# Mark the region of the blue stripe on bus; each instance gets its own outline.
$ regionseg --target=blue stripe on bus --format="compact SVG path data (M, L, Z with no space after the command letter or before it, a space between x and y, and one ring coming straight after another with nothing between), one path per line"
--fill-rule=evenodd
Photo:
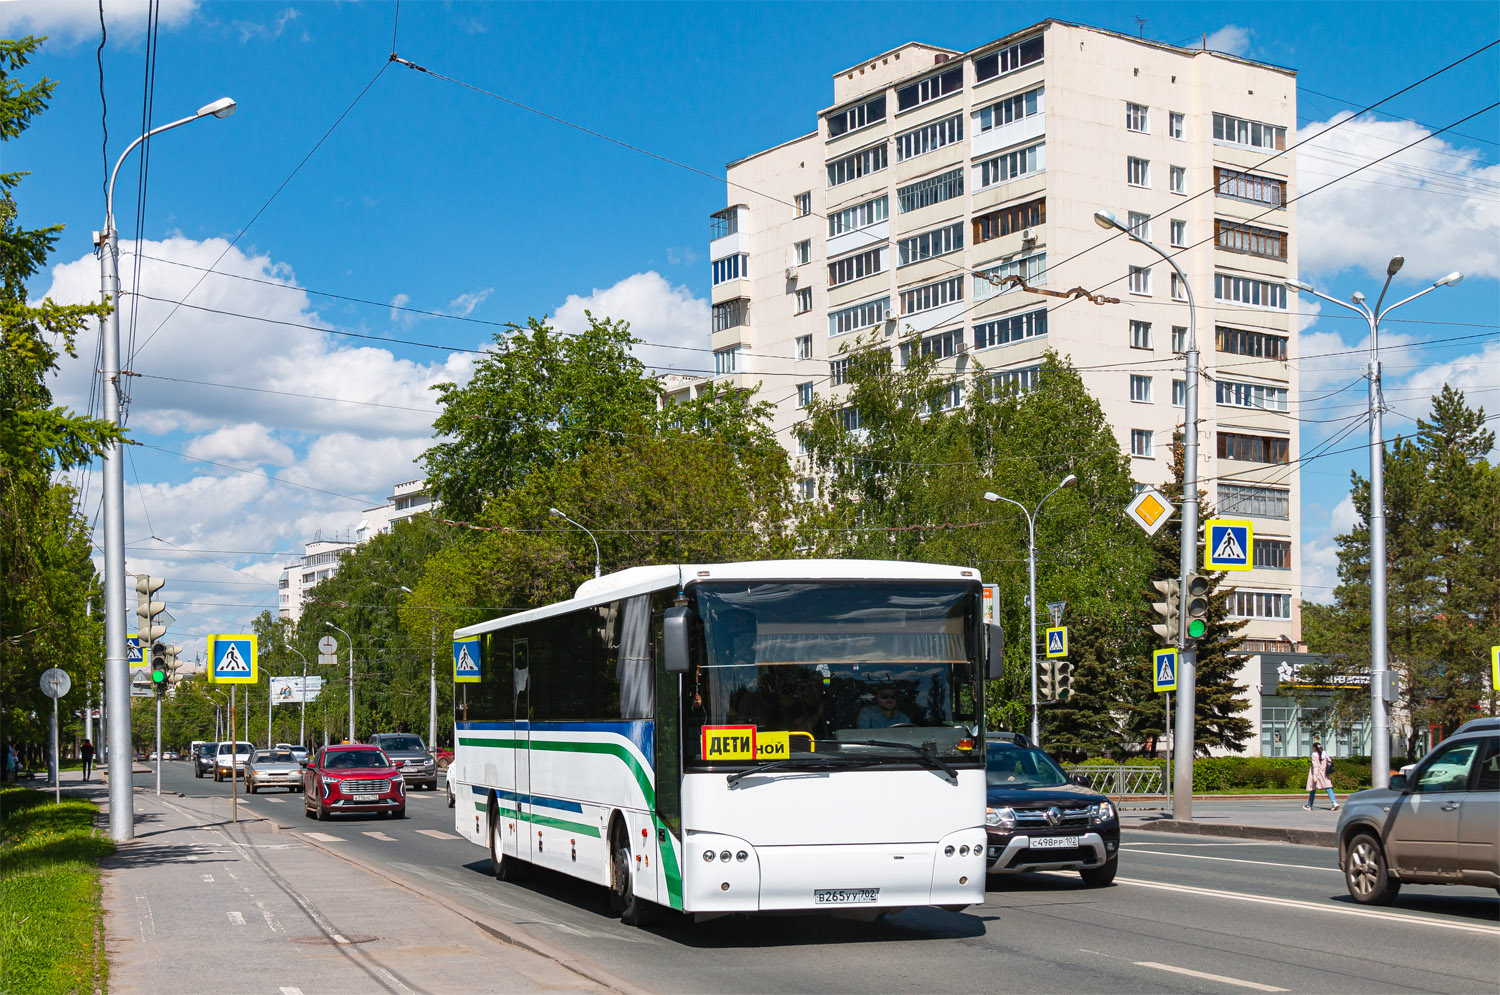
M455 729L461 731L517 731L529 728L537 732L604 732L622 736L634 744L641 753L648 768L654 768L654 720L627 720L623 721L600 722L455 722Z
M512 801L522 804L528 804L539 807L552 808L582 814L582 806L578 803L535 795L521 795L515 792L502 789L496 789L496 794L500 799Z

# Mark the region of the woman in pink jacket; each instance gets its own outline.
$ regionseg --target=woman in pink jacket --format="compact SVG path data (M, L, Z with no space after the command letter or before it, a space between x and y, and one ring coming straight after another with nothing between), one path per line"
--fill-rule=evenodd
M1307 778L1308 802L1303 806L1305 810L1312 810L1315 797L1318 790L1326 790L1334 812L1340 807L1334 794L1330 777L1333 760L1325 754L1320 743L1314 742L1310 759L1310 768Z

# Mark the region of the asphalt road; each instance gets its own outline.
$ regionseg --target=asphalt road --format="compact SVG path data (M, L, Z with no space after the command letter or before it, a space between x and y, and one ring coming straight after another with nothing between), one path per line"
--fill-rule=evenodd
M1494 992L1500 973L1500 902L1491 890L1407 885L1395 906L1368 910L1349 900L1331 849L1126 831L1119 877L1109 889L1086 889L1075 874L1036 874L991 881L986 904L959 914L918 908L870 924L817 916L733 918L647 930L625 927L609 916L604 890L548 873L522 885L497 882L490 874L487 853L458 837L441 790L410 794L405 821L361 817L314 824L303 817L300 794L240 795L240 813L268 818L357 862L381 868L445 904L497 916L645 988L662 992L857 992L1004 991L1093 992ZM162 789L228 800L230 784L194 779L188 763L167 763ZM136 775L138 787L154 786L154 775Z

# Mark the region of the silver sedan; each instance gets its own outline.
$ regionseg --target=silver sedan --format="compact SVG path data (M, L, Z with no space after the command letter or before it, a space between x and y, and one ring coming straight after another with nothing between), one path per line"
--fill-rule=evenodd
M245 770L245 783L248 793L255 793L263 788L284 787L289 791L300 791L302 786L302 766L291 752L283 750L260 750L255 753Z

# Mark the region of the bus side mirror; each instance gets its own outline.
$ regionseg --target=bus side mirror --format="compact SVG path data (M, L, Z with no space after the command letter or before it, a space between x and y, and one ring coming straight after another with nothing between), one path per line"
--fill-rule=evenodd
M669 674L685 674L689 671L690 661L690 637L692 618L691 608L684 606L674 606L666 609L663 622L665 670Z
M1003 628L997 624L989 624L987 627L989 636L988 643L987 680L999 680L1003 675L1005 638Z

